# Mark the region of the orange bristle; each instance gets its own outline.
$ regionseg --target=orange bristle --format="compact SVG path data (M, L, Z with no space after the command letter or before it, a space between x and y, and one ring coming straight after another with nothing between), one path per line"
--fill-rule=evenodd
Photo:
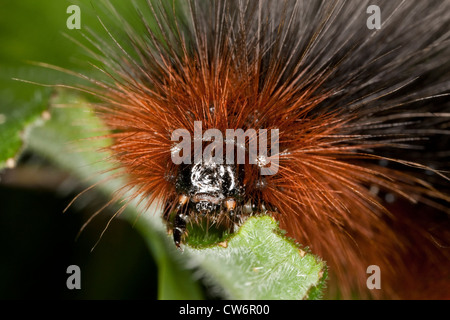
M379 33L365 29L367 2L286 1L282 2L260 1L190 1L184 16L160 3L149 7L159 17L156 30L148 27L148 35L128 34L138 59L130 58L116 42L106 51L104 59L113 58L104 68L112 77L99 88L104 101L95 107L113 133L109 137L115 141L109 149L115 156L117 167L124 168L128 176L127 188L134 189L135 197L143 196L148 205L157 200L175 206L177 191L173 180L180 172L171 159L174 142L170 139L173 131L182 127L194 135L194 121L202 121L202 130L217 129L224 134L227 129L279 129L279 165L277 175L261 177L257 165L244 164L245 201L268 204L287 234L328 262L330 274L329 297L353 297L428 298L410 289L416 285L420 290L431 290L434 297L447 298L450 286L448 271L450 254L447 245L413 222L413 218L386 203L380 195L387 193L414 203L422 203L447 211L450 197L433 186L419 170L428 170L448 180L441 171L431 169L426 163L402 153L419 144L425 135L448 125L448 102L432 104L445 96L450 89L448 61L439 74L439 64L429 60L441 58L448 52L449 35L441 29L450 19L448 3L440 5L447 10L440 22L435 19L436 11L428 4L414 5L391 1L375 1L392 14ZM413 38L407 24L418 19L433 22L429 38L407 46ZM366 268L374 264L381 267L383 278L382 291L369 291L366 285ZM424 264L438 279L431 289L418 280L424 270L410 265L419 256L429 264ZM264 187L256 186L256 181L263 181ZM401 13L410 15L402 22ZM435 150L427 150L431 159ZM407 110L417 105L417 112ZM392 164L386 168L382 161Z

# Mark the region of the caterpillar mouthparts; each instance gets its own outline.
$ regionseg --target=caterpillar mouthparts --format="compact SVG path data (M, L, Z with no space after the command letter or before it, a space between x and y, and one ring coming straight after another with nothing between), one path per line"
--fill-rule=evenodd
M110 148L120 168L124 168L129 177L128 187L151 202L160 199L166 204L164 216L177 247L182 245L187 223L194 223L203 217L216 224L223 224L232 232L247 216L260 212L274 215L288 234L323 258L330 268L329 296L376 296L395 298L448 297L450 251L447 246L450 230L444 225L415 220L422 210L431 210L443 221L448 221L448 178L443 172L448 166L448 130L450 123L450 33L450 1L392 1L220 0L210 1L192 0L187 2L148 1L147 8L152 19L141 16L146 32L139 32L122 19L117 19L127 34L128 48L118 42L106 26L110 42L102 39L92 42L102 54L97 55L106 78L91 81L101 102L93 105L111 131L112 144ZM383 271L382 291L369 291L366 285L366 268L375 264ZM382 9L378 28L369 28L370 4ZM425 269L432 270L434 286L419 280ZM204 133L198 134L198 124Z

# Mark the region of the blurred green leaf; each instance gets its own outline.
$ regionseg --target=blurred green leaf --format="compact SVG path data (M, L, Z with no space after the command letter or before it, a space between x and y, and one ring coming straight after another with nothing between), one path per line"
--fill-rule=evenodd
M8 164L10 166L14 164L16 156L23 147L23 142L22 138L27 127L39 119L44 111L47 107L47 102L50 96L50 90L37 90L28 84L18 82L11 80L10 76L27 74L32 69L20 69L14 68L14 72L4 66L0 66L0 169L4 167Z
M4 168L6 164L13 165L19 153L23 148L23 136L28 127L36 122L47 108L52 89L13 80L19 79L46 84L58 84L67 79L67 75L33 65L30 61L50 63L65 68L75 68L79 63L71 58L76 51L80 52L80 48L73 42L68 40L62 33L67 32L66 23L67 16L66 9L70 2L66 1L43 1L25 0L17 1L5 0L0 3L0 143L0 168Z
M35 123L46 109L52 89L46 86L67 84L72 86L83 81L81 79L63 72L37 66L38 62L86 75L94 74L98 77L102 74L90 66L87 61L98 63L91 58L84 48L97 52L104 51L105 47L94 48L89 39L95 38L94 33L104 38L105 43L115 43L107 34L105 27L127 49L125 28L117 28L118 19L112 13L107 1L75 0L50 1L20 0L2 0L0 4L0 165L0 169L7 165L12 166L23 148L23 135L29 126ZM150 15L148 6L136 5L131 1L114 1L114 7L127 22L136 30L144 31L136 7L146 16ZM81 29L68 29L66 23L70 15L67 11L68 6L76 4L81 8ZM45 85L41 86L13 80L18 79Z

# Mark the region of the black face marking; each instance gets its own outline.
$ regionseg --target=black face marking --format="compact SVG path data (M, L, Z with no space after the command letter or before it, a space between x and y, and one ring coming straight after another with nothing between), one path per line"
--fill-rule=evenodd
M186 194L192 203L199 204L194 206L198 212L207 210L212 211L221 209L224 200L228 198L238 198L243 195L242 179L239 175L235 165L230 165L210 163L206 164L200 163L198 164L186 165L180 168L177 179L176 186L176 190L178 194Z
M221 164L211 162L179 166L175 185L179 203L175 208L176 212L175 218L171 215L174 239L175 243L179 248L182 235L186 227L186 223L189 219L205 217L215 223L219 223L223 221L230 223L230 228L240 221L242 212L244 194L243 177L243 170L235 165Z

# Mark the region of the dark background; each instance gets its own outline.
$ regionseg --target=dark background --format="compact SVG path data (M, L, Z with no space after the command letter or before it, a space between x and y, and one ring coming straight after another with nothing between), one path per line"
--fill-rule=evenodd
M22 158L16 169L7 169L0 174L0 299L157 299L157 269L141 236L129 223L120 219L114 219L96 246L95 246L109 218L108 214L98 215L77 238L77 234L84 223L104 202L102 196L94 192L90 192L63 214L64 209L83 187L76 180L57 170L35 155L28 154ZM81 270L81 290L69 290L66 285L66 281L69 276L66 272L69 265L78 265Z

